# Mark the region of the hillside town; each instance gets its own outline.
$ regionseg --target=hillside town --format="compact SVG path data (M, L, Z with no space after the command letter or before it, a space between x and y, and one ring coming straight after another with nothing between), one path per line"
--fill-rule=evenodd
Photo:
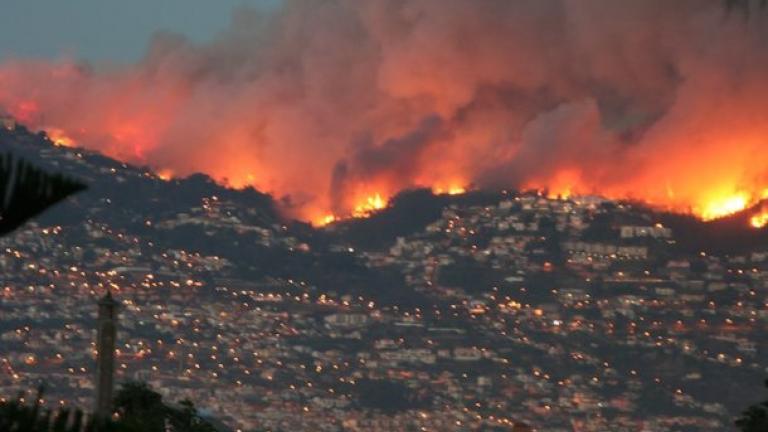
M192 399L202 412L223 422L234 431L594 431L723 431L759 393L761 381L768 375L765 347L768 327L768 249L732 254L681 251L678 233L634 206L593 197L549 197L541 193L498 192L488 204L446 204L438 218L420 229L397 237L386 248L366 248L345 238L342 224L308 231L268 217L239 195L202 194L168 208L133 206L110 210L121 198L96 188L91 194L0 240L0 402L44 386L48 406L91 406L94 386L96 302L109 290L120 303L116 380L144 380L171 400ZM148 184L160 189L177 187L148 172L62 147L8 125L0 139L23 146L41 162L97 183Z

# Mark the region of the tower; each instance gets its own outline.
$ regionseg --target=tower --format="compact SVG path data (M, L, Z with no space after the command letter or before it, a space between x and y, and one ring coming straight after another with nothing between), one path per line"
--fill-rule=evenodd
M117 313L118 304L112 297L111 292L107 291L106 295L98 302L98 315L97 324L98 328L97 343L96 392L94 415L99 418L109 418L112 414L112 405L114 381L115 346L117 322L118 318Z

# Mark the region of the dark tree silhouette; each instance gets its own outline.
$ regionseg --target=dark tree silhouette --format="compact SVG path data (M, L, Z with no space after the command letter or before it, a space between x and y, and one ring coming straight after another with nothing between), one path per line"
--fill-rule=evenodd
M192 402L188 400L181 401L178 407L165 404L160 394L152 390L147 384L139 382L128 382L123 384L115 397L114 405L120 419L120 423L130 430L139 430L143 432L215 432L216 430L212 425L200 417Z
M94 419L87 419L83 412L77 408L73 410L64 408L54 411L42 407L40 403L43 397L43 390L39 389L34 401L26 404L20 394L16 400L0 404L0 431L7 432L139 432L123 428L119 425L110 422L97 424Z
M742 432L768 432L768 400L752 406L743 412L740 418L736 420L736 426L739 427ZM768 389L768 380L766 380L765 385Z
M129 382L123 384L121 388L114 397L114 407L121 420L129 425L134 429L149 432L161 432L164 430L165 418L164 412L165 408L162 401L162 396L158 393L152 390L145 383Z
M5 432L216 432L216 428L200 416L192 403L187 400L183 401L176 407L164 404L160 395L143 383L130 382L123 385L115 396L116 418L98 421L91 416L87 416L80 409L60 409L55 411L43 408L39 402L43 399L43 390L39 390L34 401L24 402L21 394L16 400L0 404L0 431Z
M8 234L26 222L62 200L85 189L85 185L59 174L50 174L8 154L0 155L0 236ZM113 428L111 424L98 425L92 420L86 422L84 413L80 410L61 409L55 412L41 407L39 402L43 396L43 390L39 389L33 404L25 404L21 395L14 401L0 404L0 432L89 432L97 430L104 432L123 430Z
M8 234L26 222L62 200L85 189L85 185L60 174L51 174L31 165L23 160L15 158L9 154L0 155L0 236Z
M170 407L166 407L167 411L167 416L169 425L172 431L181 432L215 432L216 430L209 422L200 417L198 412L190 400L185 399L179 403L179 408Z

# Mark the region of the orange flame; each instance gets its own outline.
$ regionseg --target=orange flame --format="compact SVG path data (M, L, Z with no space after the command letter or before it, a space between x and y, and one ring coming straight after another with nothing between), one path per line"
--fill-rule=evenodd
M737 213L746 209L750 201L749 194L742 192L736 194L719 197L715 197L705 204L704 207L697 212L703 220L713 220Z
M750 221L750 225L755 228L759 229L768 226L768 211L763 211L751 217Z
M463 184L459 182L453 182L446 185L448 186L440 185L436 185L431 188L432 192L437 195L459 195L463 194L467 192L467 188Z
M374 194L367 196L360 202L356 204L352 213L352 216L357 218L364 217L369 217L373 213L386 207L388 203L388 201L382 197L380 193L374 193Z
M174 174L172 170L168 169L162 169L157 171L157 177L165 181L170 181L174 176Z
M45 130L46 134L54 145L64 147L75 147L75 141L67 135L65 131L61 129L57 128L46 128Z
M321 219L313 221L314 224L317 225L322 226L330 224L337 221L338 219L335 215L331 214L323 216L322 215Z
M319 226L323 226L349 218L367 218L369 217L378 211L387 207L389 199L384 198L382 194L377 192L372 194L363 196L355 202L353 209L350 214L342 216L334 214L321 214L311 219L313 224Z
M289 2L268 26L253 25L251 16L236 20L209 44L158 36L138 63L122 66L96 65L88 67L73 61L11 60L0 63L0 107L29 127L55 126L48 131L56 145L86 147L122 161L157 168L162 179L202 172L221 183L236 188L251 186L273 195L293 217L325 225L344 217L365 217L383 208L399 190L428 186L438 194L461 194L471 187L535 189L554 197L589 195L642 201L656 208L691 214L710 221L758 204L768 183L768 113L766 109L768 61L760 26L745 26L723 20L719 3L676 2L666 14L659 14L657 2L640 2L629 8L588 1L576 8L557 1L546 7L533 2L464 2L446 10L440 2L406 2L390 9L362 2L326 2ZM563 32L562 17L567 16L569 25ZM327 47L340 47L329 57ZM764 224L759 216L751 225ZM551 29L543 39L541 29Z
M764 201L760 208L760 210L750 218L750 225L754 228L760 229L768 226L768 204ZM768 190L765 190L762 195L763 200L768 199Z

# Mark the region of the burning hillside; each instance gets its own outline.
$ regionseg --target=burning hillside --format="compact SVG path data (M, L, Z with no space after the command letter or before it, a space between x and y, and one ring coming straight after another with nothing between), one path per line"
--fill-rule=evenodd
M154 167L165 179L201 171L234 188L249 185L276 195L290 215L320 223L351 215L363 216L381 207L400 189L425 186L442 193L459 193L470 186L542 189L554 194L592 194L640 200L659 207L712 219L750 207L768 196L768 48L768 17L729 17L720 0L638 1L584 0L492 1L426 0L374 1L331 0L320 3L286 0L277 11L236 10L231 28L204 45L173 34L157 34L142 61L126 66L17 59L0 64L0 106L32 128L46 129L58 145L81 145L125 161ZM752 223L763 226L768 218L757 215Z

